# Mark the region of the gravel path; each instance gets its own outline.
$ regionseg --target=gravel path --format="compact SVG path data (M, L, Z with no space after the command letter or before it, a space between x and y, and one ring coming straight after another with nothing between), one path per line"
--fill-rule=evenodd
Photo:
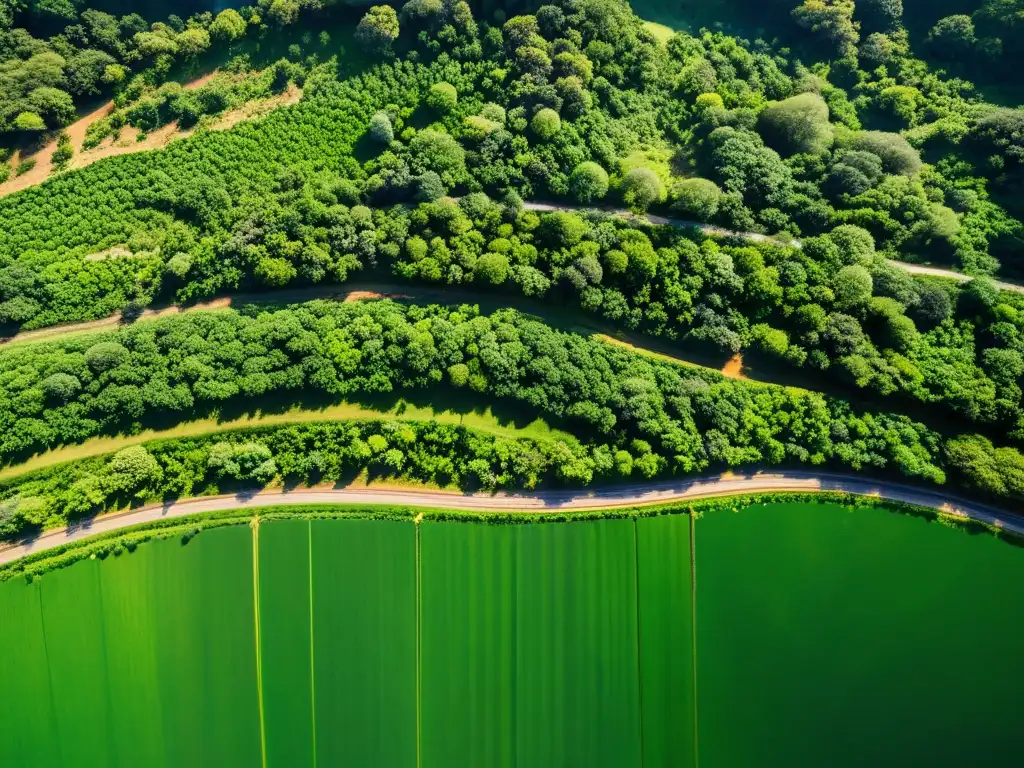
M673 226L681 228L696 229L710 235L740 238L755 242L773 241L774 237L759 233L734 231L700 222L648 214L638 215L624 209L597 207L591 208L576 206L537 202L527 202L523 204L526 209L540 212L571 211L582 213L592 212L635 221L646 221L652 224ZM889 259L890 264L911 273L946 278L961 282L971 281L973 276L947 269ZM1001 290L1024 293L1024 285L1002 281L996 281L996 286ZM799 240L780 241L798 248L802 245Z
M139 524L215 511L309 504L368 504L485 511L521 511L541 514L565 510L593 510L673 502L702 498L762 492L794 491L799 492L836 491L906 502L984 522L1024 536L1024 518L983 504L956 499L939 491L933 492L899 484L841 475L790 472L736 474L576 491L548 491L533 493L467 494L418 488L314 488L187 499L98 517L86 523L46 533L33 540L0 548L0 564L9 563L24 556Z

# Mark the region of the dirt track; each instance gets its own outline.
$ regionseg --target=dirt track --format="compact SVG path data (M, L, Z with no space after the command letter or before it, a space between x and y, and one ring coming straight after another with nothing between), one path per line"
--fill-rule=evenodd
M792 472L728 475L578 491L549 491L529 493L466 494L431 489L374 487L366 488L314 488L189 499L102 516L83 524L46 533L34 540L0 549L0 564L8 563L25 556L98 535L140 524L214 511L293 505L321 504L391 505L481 511L520 511L540 514L565 510L592 510L655 504L719 496L763 492L795 491L800 492L837 491L910 503L979 521L1024 536L1024 519L987 505L955 499L939 491L933 492L899 484L840 475Z

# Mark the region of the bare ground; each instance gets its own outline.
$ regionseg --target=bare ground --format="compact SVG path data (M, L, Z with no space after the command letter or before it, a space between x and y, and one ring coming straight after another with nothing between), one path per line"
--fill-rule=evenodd
M129 126L123 127L118 138L106 139L97 147L83 151L82 146L89 125L114 112L114 103L108 101L80 118L64 129L70 136L75 152L67 170L81 169L103 158L162 148L172 141L192 135L194 128L182 130L173 122L145 134ZM296 103L301 99L302 90L292 85L281 94L244 104L219 116L210 127L211 130L224 130L244 121L258 118L277 108ZM48 179L53 171L51 157L57 146L57 139L55 134L53 139L36 151L24 156L19 149L9 163L15 168L23 159L36 159L36 167L17 178L12 174L9 180L0 186L0 197L37 185ZM186 89L198 88L209 82L218 72L213 71L185 84Z

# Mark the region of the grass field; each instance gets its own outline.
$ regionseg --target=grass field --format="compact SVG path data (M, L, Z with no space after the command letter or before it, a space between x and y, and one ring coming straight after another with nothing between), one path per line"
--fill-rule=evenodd
M639 630L641 679L642 741L644 764L670 768L695 768L695 709L693 637L693 610L690 547L691 519L687 516L673 515L636 520L639 608Z
M314 766L314 713L311 683L313 673L311 603L310 521L298 519L281 521L259 526L258 534L259 559L258 582L260 633L261 699L263 703L264 737L268 765Z
M343 766L442 768L549 766L703 766L1016 766L1016 727L1024 713L1019 637L1024 626L1024 602L1011 587L1024 577L1024 551L986 535L968 535L916 517L828 504L751 505L692 519L686 515L509 525L434 520L276 519L205 530L184 544L179 537L142 544L136 551L51 571L30 585L16 579L0 585L0 619L5 643L0 658L0 765L49 766Z
M698 696L701 765L858 768L864 766L1005 767L1020 765L1019 726L1024 713L1024 658L1019 651L1024 622L1024 597L1016 587L1024 578L1024 551L987 536L972 536L913 516L893 515L872 508L853 511L813 504L775 504L707 515L696 523Z

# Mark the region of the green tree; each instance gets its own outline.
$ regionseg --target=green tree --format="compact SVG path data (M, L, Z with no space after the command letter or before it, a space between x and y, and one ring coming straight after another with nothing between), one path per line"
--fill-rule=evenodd
M599 164L589 161L585 161L576 166L569 178L569 186L570 192L577 201L586 204L602 199L609 189L609 178L607 173Z
M393 43L399 37L399 24L396 11L390 6L380 5L371 7L358 24L355 35L357 40L369 51L375 53L382 53L389 52Z
M703 57L696 57L686 63L675 81L675 89L691 99L695 99L700 95L714 92L718 83L717 74L712 64Z
M841 225L829 232L829 238L837 245L840 261L845 264L857 264L865 266L871 263L875 255L875 243L871 233L864 229L855 225Z
M844 310L856 310L862 308L871 298L873 286L872 278L867 269L859 265L849 265L841 268L836 275L833 285L837 307Z
M107 466L106 483L109 490L114 493L128 493L140 497L145 495L145 489L156 486L163 477L163 471L158 462L144 446L130 446L119 451L114 455Z
M299 3L294 0L272 0L266 13L267 19L277 26L282 27L289 26L296 23L301 9Z
M426 97L426 102L429 107L440 114L446 114L454 110L458 101L458 93L455 87L449 83L445 82L440 82L431 86Z
M886 32L898 29L904 12L903 0L859 0L856 4L856 14L866 28L872 30L880 30Z
M550 139L557 135L561 128L561 120L557 112L549 108L545 108L538 111L531 120L531 128L535 135L545 141Z
M208 30L213 39L229 43L237 40L244 36L247 26L245 19L235 10L230 8L219 12Z
M856 53L856 45L859 39L859 22L853 22L854 4L853 0L804 0L803 4L793 10L792 15L797 24L832 44L840 56L848 56Z
M815 93L804 93L769 105L759 114L757 129L767 145L775 149L785 156L796 154L822 154L830 148L833 138L833 131L829 121L829 109L822 97Z
M42 117L34 112L25 111L18 114L14 119L12 123L14 129L22 131L35 132L46 130L46 124Z
M85 353L85 361L93 371L100 372L118 367L126 362L130 356L129 351L120 343L113 341L103 341L90 346Z
M210 34L205 29L199 28L190 28L181 33L176 39L179 54L187 58L193 58L206 51L210 46Z
M58 372L50 375L40 383L40 387L47 397L63 402L69 402L81 389L81 384L78 378L68 373Z
M376 142L385 145L389 145L394 139L394 133L391 120L387 113L380 111L372 116L368 130L369 136Z
M671 187L671 206L674 211L684 216L705 222L712 220L718 210L722 195L722 190L712 181L700 178L690 178L677 181Z
M36 88L29 93L28 100L33 112L41 116L48 126L52 128L67 125L74 121L76 113L71 95L60 89L46 86Z
M501 285L507 280L509 273L509 262L505 256L494 253L487 253L478 258L473 270L475 279L479 282L495 285Z
M977 42L974 24L970 16L961 14L950 16L940 19L930 31L925 42L932 53L938 58L954 61L960 59L971 52Z
M900 134L875 131L866 131L858 133L854 136L851 143L853 149L868 152L875 155L881 160L885 172L891 174L911 176L917 173L922 165L919 153Z
M409 143L409 148L413 172L421 174L431 171L436 172L448 186L453 187L461 182L466 173L465 149L448 133L433 129L427 129L417 132Z
M666 194L662 181L654 171L645 167L638 167L630 170L623 178L621 188L624 201L631 210L638 212L644 212L653 204L662 202L665 198Z

